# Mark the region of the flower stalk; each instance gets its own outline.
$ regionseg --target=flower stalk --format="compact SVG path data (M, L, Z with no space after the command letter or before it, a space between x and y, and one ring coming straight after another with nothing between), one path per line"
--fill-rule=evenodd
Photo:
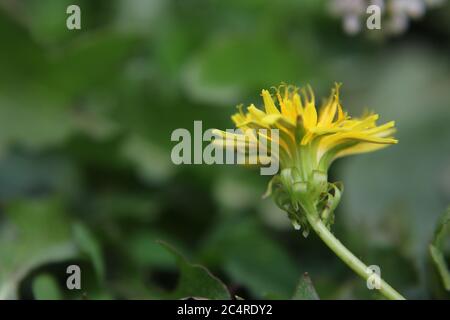
M360 260L339 241L329 230L321 220L321 219L311 214L307 214L306 216L311 227L326 245L349 267L357 274L365 280L374 275L367 271L368 267ZM380 278L380 286L379 290L387 299L394 300L405 300L405 298L386 282Z

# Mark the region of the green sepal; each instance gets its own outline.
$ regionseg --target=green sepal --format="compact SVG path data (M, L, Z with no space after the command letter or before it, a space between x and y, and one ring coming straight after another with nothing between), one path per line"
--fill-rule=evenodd
M310 197L316 201L316 199L319 199L320 195L326 192L328 183L327 180L327 174L324 172L316 170L314 170L311 175L311 179L308 181L309 189L308 191L310 195Z
M280 183L280 179L278 175L275 175L269 182L267 188L265 192L262 196L262 199L266 199L271 196L273 191L274 185L274 184L279 183Z
M343 184L339 182L335 183L328 183L328 190L326 194L319 205L321 212L321 219L329 229L334 222L335 217L334 212L338 205L340 201L343 191Z
M324 171L315 170L311 173L307 180L303 180L302 174L298 168L293 167L281 170L280 174L271 179L264 197L272 195L274 200L278 207L287 213L295 229L302 229L303 236L307 237L310 229L307 217L307 214L312 215L318 215L320 212L320 218L329 229L334 222L334 212L340 201L343 189L342 183L331 183L327 182L328 176Z

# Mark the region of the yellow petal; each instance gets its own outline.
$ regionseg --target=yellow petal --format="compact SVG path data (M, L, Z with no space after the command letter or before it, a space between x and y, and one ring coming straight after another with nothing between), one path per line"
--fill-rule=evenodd
M231 118L233 122L234 122L236 126L238 126L246 121L245 117L240 114L241 113L237 113L233 115L232 114Z
M269 114L280 114L280 112L275 105L275 104L270 94L267 90L262 90L262 95L264 103L266 113Z
M357 154L372 152L378 150L385 148L389 146L389 144L364 143L358 143L356 145L343 150L337 153L334 159L337 159L346 156Z
M300 96L296 91L293 95L292 99L293 103L294 106L298 115L302 115L304 111L304 109L301 100Z
M321 111L319 119L318 126L322 126L324 127L329 126L332 122L335 116L337 109L337 105L336 101L332 101L325 105L325 106Z
M297 114L297 113L293 104L291 100L287 99L286 99L283 104L282 107L282 114L287 117L290 121L290 122L294 124L296 122Z
M315 107L313 103L308 102L303 113L303 121L305 128L309 129L315 127L317 124L317 112Z
M395 121L391 121L389 122L384 124L380 126L375 127L364 131L365 134L372 135L380 137L384 137L391 134L392 132L392 130L391 130L395 125ZM388 132L390 134L385 134Z
M367 135L363 133L359 132L346 132L342 133L338 133L322 138L319 144L320 153L322 154L340 144L350 141L357 141L373 143L380 144L393 144L397 143L397 140L390 138L384 138L373 136Z
M256 108L254 104L251 104L247 109L250 114L252 115L254 119L259 121L260 120L267 115L266 114L266 113L261 110L257 108Z

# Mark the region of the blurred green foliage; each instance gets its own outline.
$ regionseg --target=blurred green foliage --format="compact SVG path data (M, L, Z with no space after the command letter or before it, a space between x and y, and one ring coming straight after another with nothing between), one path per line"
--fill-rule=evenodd
M170 133L177 128L193 129L193 120L203 120L203 128L231 128L230 116L238 103L260 102L259 91L284 82L300 85L310 83L321 96L327 96L334 81L343 82L342 103L353 114L361 114L366 106L373 109L386 120L397 120L399 144L382 152L342 160L333 166L332 179L344 181L346 191L336 215L335 234L366 263L380 265L383 277L408 298L449 298L448 293L432 278L436 271L430 264L428 249L439 216L450 201L450 11L449 4L413 24L407 34L393 39L350 37L341 31L339 21L329 15L325 1L187 0L27 0L0 0L0 265L0 298L73 299L152 299L203 295L208 298L240 297L245 298L300 298L301 289L311 296L310 281L297 286L303 272L308 272L321 299L378 298L313 235L305 239L289 225L287 217L268 200L260 200L268 179L254 171L232 166L174 166L170 159ZM69 32L65 26L67 4L76 4L82 8L82 30ZM82 266L82 291L66 290L66 267L72 263ZM170 250L156 241L168 242Z

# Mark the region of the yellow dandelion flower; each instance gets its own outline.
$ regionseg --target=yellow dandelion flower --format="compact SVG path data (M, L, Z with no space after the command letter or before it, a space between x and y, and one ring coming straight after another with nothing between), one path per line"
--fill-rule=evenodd
M328 98L322 104L319 110L316 106L314 93L310 86L303 89L284 85L277 88L275 94L271 95L268 90L262 90L261 94L264 104L264 110L259 109L252 103L245 113L240 105L239 112L231 117L237 128L245 132L249 129L278 129L280 133L280 153L281 169L290 167L305 168L298 164L308 158L309 162L307 168L326 172L333 161L338 158L349 155L374 151L398 142L392 136L395 131L393 120L377 127L378 114L368 114L360 118L351 118L342 108L339 97L339 84L336 84ZM228 146L233 146L237 137L216 129L215 134L220 138L214 143ZM239 138L241 142L247 140L251 143L256 143L261 135L251 135L243 133ZM303 172L306 176L312 172Z
M343 110L339 95L340 84L335 84L329 97L323 101L322 105L318 108L313 90L310 86L300 89L290 85L282 85L275 89L273 95L267 90L262 90L261 94L264 106L263 110L252 104L244 111L242 106L238 107L239 111L230 118L243 134L232 134L217 130L213 131L218 138L213 143L230 148L243 147L256 146L262 140L274 140L270 130L277 129L279 150L278 154L270 154L273 160L279 161L281 172L274 177L269 185L268 194L274 193L277 204L287 212L296 227L304 226L305 235L309 231L303 212L308 211L321 212L321 217L329 227L334 220L333 211L339 202L342 191L342 184L327 182L327 172L333 161L341 157L378 150L398 142L393 136L395 123L391 121L377 126L378 114L369 113L359 118L352 118ZM253 155L247 163L261 164L267 157Z
M331 226L334 221L334 211L339 203L343 189L342 183L328 183L327 171L334 160L349 155L375 151L398 142L393 136L396 124L392 121L377 126L378 114L368 113L359 118L352 118L343 110L339 95L340 84L336 84L328 98L317 108L314 93L310 85L302 89L287 85L280 85L272 95L268 90L262 90L261 94L264 105L263 111L251 103L245 113L241 105L238 112L231 117L240 132L231 134L227 132L216 130L214 144L248 155L250 159L244 164L263 164L268 158L279 162L279 171L272 179L269 184L267 195L272 194L277 205L285 211L296 229L302 229L306 238L311 227L317 234L350 268L367 281L371 275L371 270L337 240L330 231ZM380 292L390 299L405 299L380 277ZM267 140L272 142L270 146L262 144L266 154L250 154L250 149Z
M218 130L213 131L217 138L212 143L250 156L246 164L263 164L268 158L279 162L279 171L272 179L269 184L267 195L272 194L277 205L285 211L296 229L302 229L306 238L311 227L323 241L353 270L368 282L372 271L336 239L330 230L334 220L334 211L339 203L343 189L342 183L328 183L327 171L334 160L344 156L375 151L398 142L393 136L396 124L392 121L377 126L378 114L368 113L359 118L352 118L343 110L339 95L340 84L336 84L328 98L317 108L314 93L310 85L302 89L287 85L280 85L272 95L268 90L262 90L261 94L265 109L259 109L251 104L244 113L242 106L231 118L240 132L232 134ZM380 292L390 299L405 299L380 277ZM261 140L276 143L269 146L262 144L266 154L250 154L250 149L261 145Z

